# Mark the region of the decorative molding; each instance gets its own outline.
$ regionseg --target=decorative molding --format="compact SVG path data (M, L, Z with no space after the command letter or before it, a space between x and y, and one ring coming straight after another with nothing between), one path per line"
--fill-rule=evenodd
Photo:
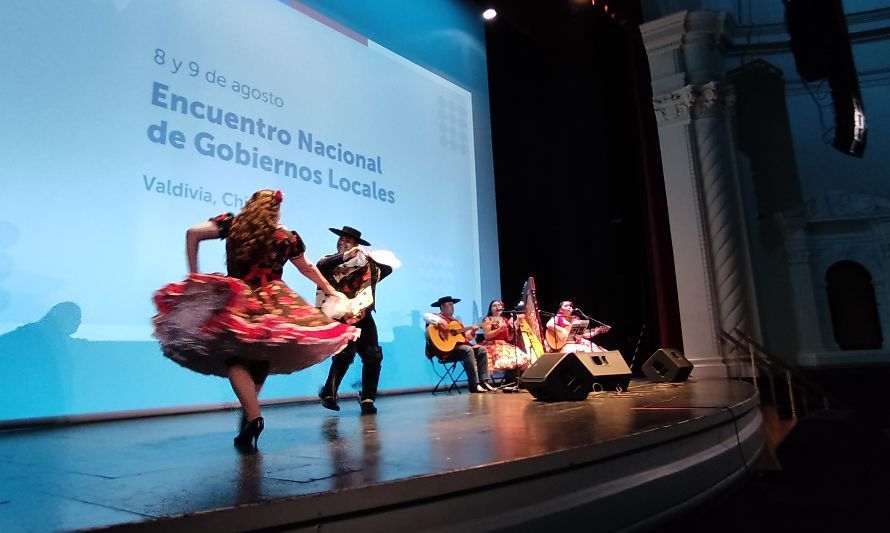
M647 52L650 57L668 50L679 49L684 45L703 43L708 46L718 46L727 57L755 57L772 55L791 54L790 41L785 23L778 23L738 26L730 13L707 11L681 11L644 24L640 26ZM870 11L848 14L846 18L852 45L878 41L890 41L890 7ZM878 66L870 69L858 69L857 74L860 88L890 86L890 66ZM805 82L797 76L786 78L786 94L796 96L809 94ZM653 88L665 80L653 80Z
M640 25L640 29L646 50L648 56L679 48L687 44L693 44L724 48L731 47L730 35L734 33L734 23L731 16L725 12L709 11L681 11L674 14Z
M790 246L786 248L786 262L790 264L809 264L810 260L810 251L804 247L793 246L795 247Z
M677 13L642 24L640 28L647 54L651 56L653 54L660 53L664 51L678 48L682 45L684 36L685 22L687 11L682 11Z
M714 115L735 104L736 98L734 87L730 84L713 81L699 86L687 85L679 90L653 97L653 105L657 121L659 125Z
M844 191L831 191L808 200L806 207L807 217L809 222L857 220L886 217L890 217L890 200L873 195L858 193L852 193Z
M693 90L691 85L687 85L681 89L670 93L653 97L653 105L656 118L658 124L689 120L691 114L690 109L694 101Z

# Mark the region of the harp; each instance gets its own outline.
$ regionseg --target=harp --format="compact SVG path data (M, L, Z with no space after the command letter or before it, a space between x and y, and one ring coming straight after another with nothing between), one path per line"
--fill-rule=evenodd
M529 277L523 286L520 302L516 305L517 319L517 333L516 342L517 346L529 355L532 363L536 361L538 357L545 353L542 341L543 336L536 296L535 282L533 277Z

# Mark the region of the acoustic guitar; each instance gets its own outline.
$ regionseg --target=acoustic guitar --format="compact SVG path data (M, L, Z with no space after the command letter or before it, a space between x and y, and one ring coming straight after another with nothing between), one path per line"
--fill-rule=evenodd
M560 331L560 329L556 329L546 328L545 339L551 350L555 351L559 351L569 342L568 331ZM585 338L593 337L601 333L607 332L611 329L610 326L599 326L592 329L589 335L584 335Z
M442 332L435 324L430 324L427 328L427 337L432 345L441 352L449 352L455 348L459 343L467 343L466 334L467 332L478 329L481 325L477 324L466 328L462 323L456 320L453 320L446 325L446 331Z

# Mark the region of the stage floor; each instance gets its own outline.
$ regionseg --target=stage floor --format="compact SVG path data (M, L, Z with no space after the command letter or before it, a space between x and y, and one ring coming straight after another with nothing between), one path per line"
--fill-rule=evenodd
M670 495L687 500L747 471L761 450L756 392L749 384L723 379L673 384L634 382L626 393L598 392L581 402L543 403L526 393L438 394L422 393L380 397L377 416L361 416L356 400L345 397L337 414L312 402L265 407L266 426L256 455L241 456L232 445L239 412L227 411L126 420L52 428L0 432L0 531L42 531L124 526L135 529L232 530L271 527L342 530L385 523L395 527L446 529L472 519L470 531L526 524L530 530L542 511L522 503L529 516L510 511L511 520L500 516L514 504L491 505L507 496L519 504L527 497L565 514L597 501L611 509L632 509L613 521L600 521L602 531L629 527L676 507ZM631 500L656 495L664 501L656 509ZM476 502L479 508L467 512L466 502ZM563 498L548 503L539 494ZM615 507L616 497L623 497L626 504Z

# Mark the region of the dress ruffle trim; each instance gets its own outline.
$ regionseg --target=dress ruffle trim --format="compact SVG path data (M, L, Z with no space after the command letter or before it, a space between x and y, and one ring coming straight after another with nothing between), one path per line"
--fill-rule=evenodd
M529 355L514 345L504 340L496 339L483 342L482 344L487 350L489 357L489 371L503 371L521 369L527 368L531 363Z
M330 320L314 307L307 305L293 308L289 316L265 307L248 285L239 279L218 274L191 274L185 281L169 284L156 291L153 298L158 311L154 318L154 333L167 357L185 367L201 373L226 376L231 359L261 360L270 362L270 373L289 373L309 367L342 350L358 334L355 327ZM299 299L280 279L256 290L278 291L286 294L279 299Z

